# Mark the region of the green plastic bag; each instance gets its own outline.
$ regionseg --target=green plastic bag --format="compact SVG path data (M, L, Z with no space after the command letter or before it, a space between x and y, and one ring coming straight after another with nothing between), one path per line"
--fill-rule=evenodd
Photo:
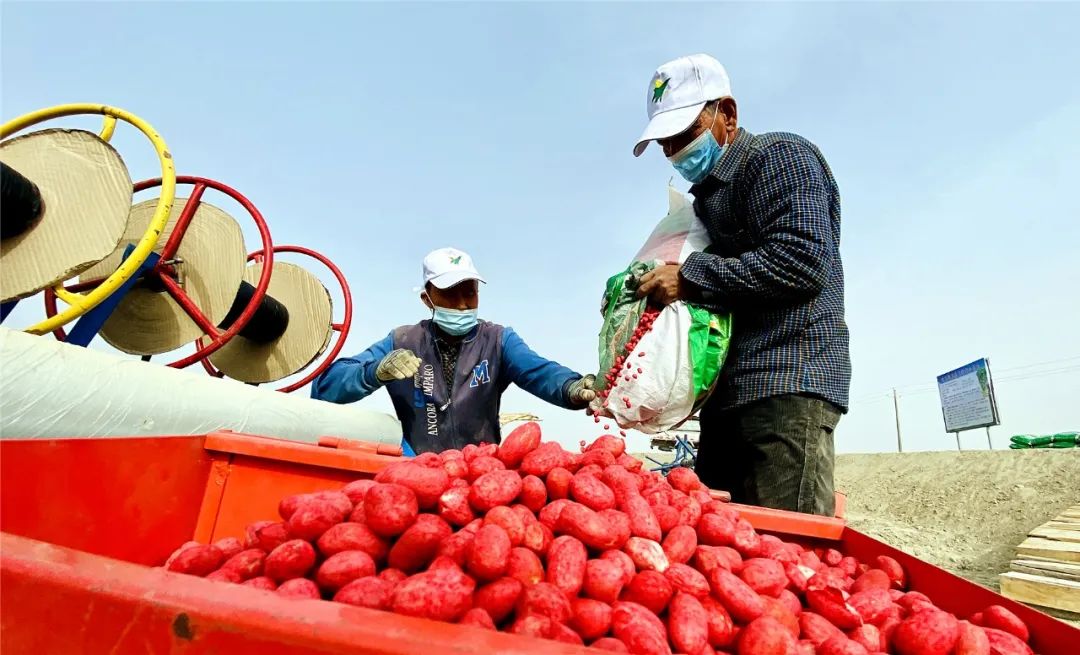
M626 344L630 341L645 311L647 305L646 300L637 298L636 293L641 276L655 268L655 263L634 262L630 267L608 279L602 302L604 309L604 322L599 335L599 373L595 386L599 390L606 389L611 383L604 377L613 368L615 360L621 355L625 355Z
M622 429L635 429L650 434L671 430L682 423L702 406L714 389L730 346L732 320L730 314L716 314L704 308L678 301L662 309L650 306L636 295L641 276L655 267L654 263L634 262L630 267L609 279L604 297L604 322L599 335L600 370L597 379L598 391L610 390L605 415L612 417ZM642 335L637 331L643 320L651 321L649 330Z
M1010 447L1015 449L1024 448L1070 448L1080 446L1080 433L1074 432L1063 432L1050 435L1037 436L1035 435L1015 435L1010 438Z
M599 335L599 371L596 388L607 395L603 413L615 419L619 426L653 434L676 428L701 407L714 389L730 346L732 315L714 313L703 307L677 302L663 308L649 306L646 301L637 297L641 277L661 263L684 262L691 253L705 250L709 245L708 231L695 214L692 199L668 185L669 209L627 268L607 280L603 301L604 322Z

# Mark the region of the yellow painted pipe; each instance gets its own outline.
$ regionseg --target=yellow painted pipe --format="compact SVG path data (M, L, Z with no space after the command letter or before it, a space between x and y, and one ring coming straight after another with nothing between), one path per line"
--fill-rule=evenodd
M138 128L150 140L156 151L161 165L161 193L152 219L148 227L130 255L121 262L120 266L94 289L84 294L70 293L60 283L53 289L57 296L70 306L53 316L29 327L24 331L39 335L47 333L76 319L97 306L135 274L154 249L168 221L175 195L176 181L175 169L172 157L164 140L146 121L124 110L110 106L90 103L76 103L56 106L35 111L16 118L0 126L0 138L5 138L25 128L44 121L67 116L85 114L101 114L105 116L101 138L107 142L112 136L118 118Z
M102 131L99 136L104 142L109 142L114 134L117 122L115 117L107 114L104 118Z

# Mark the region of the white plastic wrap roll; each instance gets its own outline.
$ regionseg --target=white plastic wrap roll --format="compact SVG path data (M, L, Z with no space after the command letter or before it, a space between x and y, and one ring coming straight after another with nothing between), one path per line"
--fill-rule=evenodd
M321 435L399 445L402 433L399 421L389 414L367 411L352 405L336 405L297 394L287 394L210 377L198 370L179 370L156 364L119 358L110 354L57 342L52 336L36 336L0 327L0 438L57 438L203 434L220 429L315 443Z

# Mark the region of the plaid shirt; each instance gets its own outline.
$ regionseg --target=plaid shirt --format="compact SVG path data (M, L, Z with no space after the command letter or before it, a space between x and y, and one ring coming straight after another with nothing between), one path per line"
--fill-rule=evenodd
M703 253L692 253L681 267L681 274L705 305L733 312L733 338L730 352L715 397L724 409L783 394L804 394L820 397L847 411L851 371L848 330L844 318L844 283L840 252L840 200L838 187L820 151L804 137L786 133L751 134L741 128L707 179L691 188L697 213L707 228L713 244Z

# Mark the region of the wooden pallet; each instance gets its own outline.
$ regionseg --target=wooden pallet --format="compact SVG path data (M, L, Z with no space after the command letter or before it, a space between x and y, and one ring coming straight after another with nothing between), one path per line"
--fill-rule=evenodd
M1027 537L1017 548L1017 557L1011 564L1010 571L1000 575L1000 587L1002 595L1015 600L1033 605L1080 614L1080 505L1074 505L1052 520L1032 530Z

